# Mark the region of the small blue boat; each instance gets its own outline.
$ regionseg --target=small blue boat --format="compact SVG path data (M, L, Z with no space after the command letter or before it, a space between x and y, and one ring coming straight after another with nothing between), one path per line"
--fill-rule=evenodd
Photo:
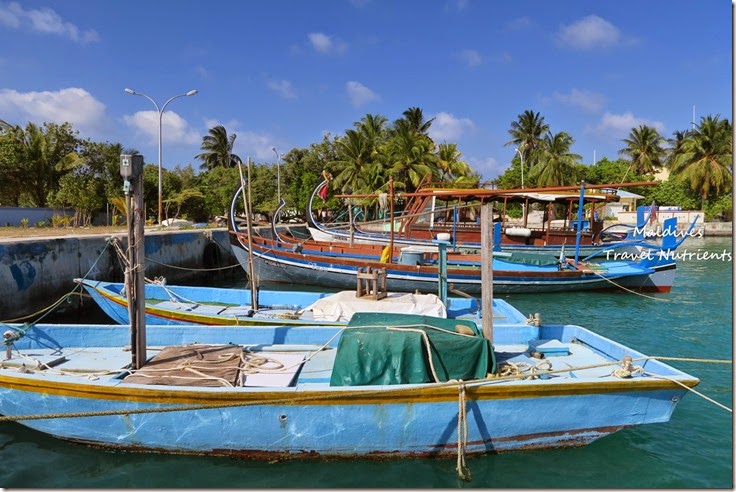
M167 285L163 283L146 283L144 293L145 324L190 324L243 326L325 324L345 325L355 312L399 312L455 318L478 312L479 302L472 298L448 298L446 304L435 294L403 293L392 292L378 300L367 295L358 297L355 291L345 291L334 293L311 291L257 290L258 309L252 309L252 297L249 289ZM129 324L129 300L123 283L83 279L75 279L110 318L121 324Z
M147 326L146 364L132 370L129 329L118 325L13 325L5 327L6 354L0 368L0 421L13 421L63 440L121 450L265 458L458 456L458 461L466 455L583 445L630 426L667 422L679 401L700 380L641 353L576 325L534 324L502 300L494 300L492 344L473 321L440 319L427 316L374 313L357 313L346 326Z

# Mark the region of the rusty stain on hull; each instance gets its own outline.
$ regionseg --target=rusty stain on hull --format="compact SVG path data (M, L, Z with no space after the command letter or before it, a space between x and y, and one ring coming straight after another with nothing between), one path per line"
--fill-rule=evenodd
M94 448L137 453L148 453L195 456L216 456L250 460L272 461L291 460L317 460L332 461L358 459L387 460L410 457L415 458L451 458L457 456L457 442L438 444L430 451L375 451L363 454L357 453L326 454L313 450L302 450L297 452L250 449L237 450L229 449L215 449L203 451L194 451L169 448L151 448L139 446L116 445L59 436L53 436L66 441ZM488 455L519 451L527 451L543 449L582 447L600 438L626 428L627 426L608 426L602 427L559 432L529 434L478 441L468 441L465 455ZM483 451L472 451L482 446Z

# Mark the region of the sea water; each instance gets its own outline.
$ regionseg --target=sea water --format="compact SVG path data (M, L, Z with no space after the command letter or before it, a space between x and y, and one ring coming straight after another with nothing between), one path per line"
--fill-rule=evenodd
M0 423L0 486L16 488L438 488L460 487L503 488L733 488L733 414L695 394L688 394L678 405L670 422L629 428L579 448L517 452L468 458L472 481L458 479L455 459L395 459L385 460L285 461L267 462L219 458L130 453L101 450L56 440L15 423ZM702 379L696 390L732 409L733 381L732 365L719 362L733 360L733 277L730 256L719 259L711 255L685 257L679 262L673 291L666 294L636 294L625 291L501 296L526 314L540 313L543 322L578 324L650 355L695 359L699 362L673 361L668 363ZM688 239L681 248L691 252L732 252L731 238ZM243 422L242 433L248 433L248 422Z

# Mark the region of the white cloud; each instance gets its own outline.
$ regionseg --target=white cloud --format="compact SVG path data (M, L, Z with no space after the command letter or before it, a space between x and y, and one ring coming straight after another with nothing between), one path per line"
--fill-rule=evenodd
M441 112L434 116L434 120L431 125L428 132L431 138L436 142L448 141L455 142L467 131L472 130L476 127L471 120L466 118L457 118L453 115L445 112Z
M614 114L607 111L602 117L600 123L596 126L592 128L588 128L586 132L606 137L610 140L619 140L628 136L632 129L642 125L646 125L655 128L660 134L664 134L665 130L665 126L662 122L649 120L635 116L630 112L626 112L622 114Z
M89 30L83 31L75 25L69 22L64 21L54 10L47 8L25 10L21 5L15 2L5 4L0 4L0 26L4 26L15 29L25 28L35 32L46 34L58 35L79 43L99 42L99 36L97 32L93 30Z
M287 80L268 80L267 83L267 87L271 90L275 92L285 99L296 99L297 97L296 93L291 82Z
M344 54L347 50L347 44L340 40L323 33L318 32L316 33L309 33L307 37L312 46L318 53L327 54Z
M186 120L173 111L165 111L162 116L161 121L161 138L164 143L170 143L193 144L201 143L201 135L189 126ZM159 112L151 110L149 111L139 111L131 115L122 116L125 123L147 137L149 144L157 144L159 135Z
M472 169L481 175L481 182L489 181L503 174L508 166L507 164L499 164L495 158L491 157L483 158L469 157L464 161L469 164Z
M606 100L604 96L600 94L574 88L567 94L563 94L556 92L553 93L553 98L558 101L584 110L590 112L598 112L602 110L605 104Z
M528 30L532 25L532 20L528 17L521 17L512 20L505 25L506 30L513 31Z
M461 60L465 62L468 67L472 68L480 65L483 61L483 59L479 52L471 49L467 49L460 52L458 56Z
M598 48L603 48L616 45L621 41L621 35L619 29L609 22L595 15L590 15L582 19L567 26L563 26L558 34L558 38L559 42L574 49L587 50Z
M105 106L85 90L80 88L68 88L54 92L50 91L21 93L10 89L0 89L0 114L3 114L6 121L13 119L27 119L37 124L45 122L53 122L59 124L69 121L78 131L94 131L102 122L104 118Z
M355 81L348 81L346 84L346 90L350 99L352 104L356 107L359 107L371 101L380 100L381 97L368 88L360 83Z

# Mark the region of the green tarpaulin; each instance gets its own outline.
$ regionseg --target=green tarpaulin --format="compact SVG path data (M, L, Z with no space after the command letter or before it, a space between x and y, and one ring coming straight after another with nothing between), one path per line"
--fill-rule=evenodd
M454 379L470 380L484 378L488 372L495 372L495 360L491 343L484 338L475 323L468 321L445 319L417 315L376 313L356 313L348 324L339 342L331 380L331 386L351 386L424 383Z

